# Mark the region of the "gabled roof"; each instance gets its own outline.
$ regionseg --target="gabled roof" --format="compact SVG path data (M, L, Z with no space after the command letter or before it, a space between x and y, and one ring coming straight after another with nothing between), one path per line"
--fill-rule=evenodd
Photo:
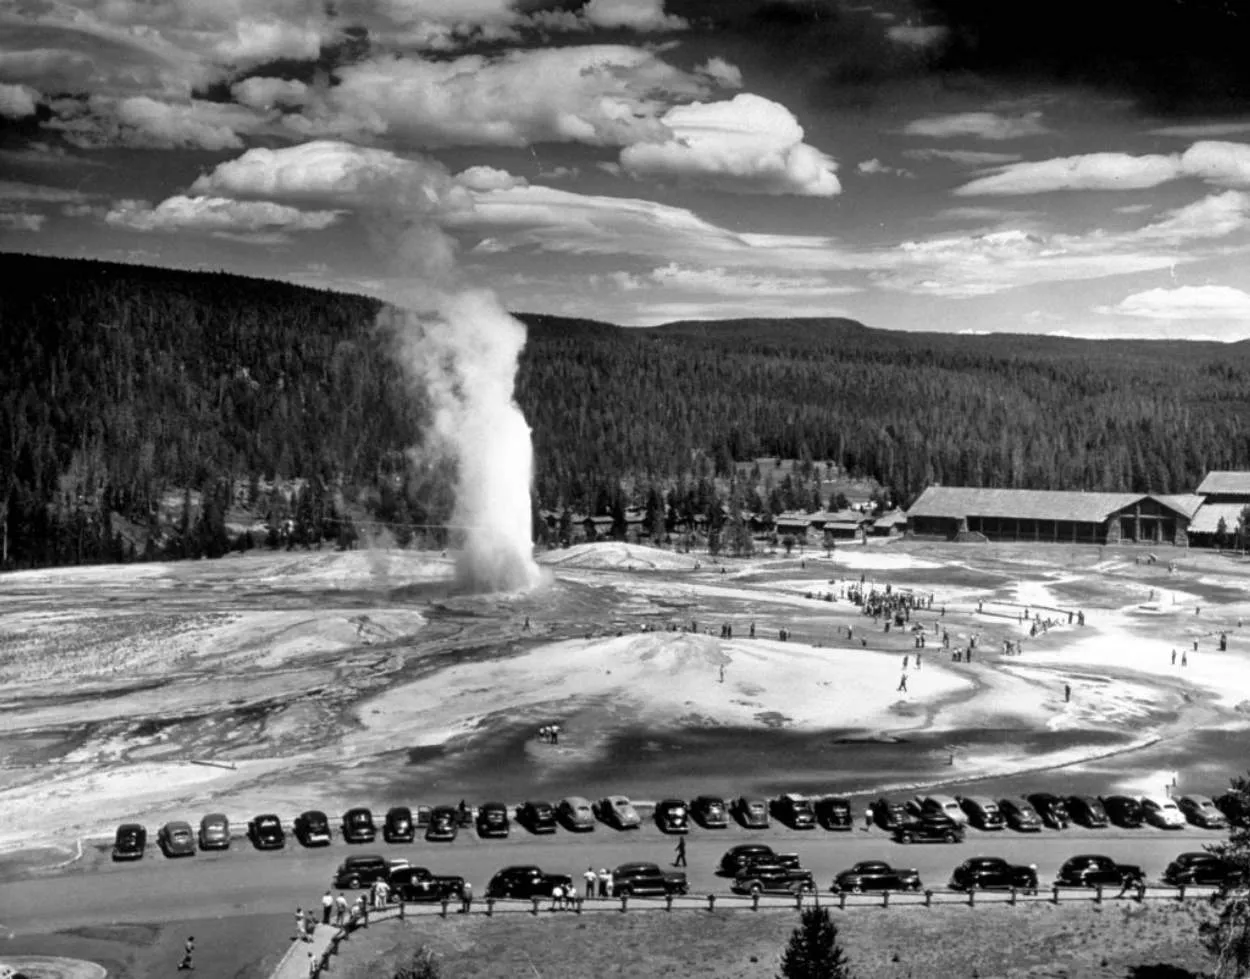
M1250 471L1210 471L1205 477L1196 492L1200 495L1242 495L1250 497Z
M1102 493L1071 491L1028 490L933 486L926 489L907 512L909 520L916 517L961 518L970 516L1055 520L1095 523L1102 523L1115 513L1145 498L1145 494L1127 493Z
M1236 532L1245 503L1227 503L1223 504L1203 504L1194 515L1188 528L1189 533L1204 534L1217 534L1220 519L1224 519L1226 532L1232 534Z
M902 510L894 510L883 514L874 520L874 526L881 527L888 527L907 523L907 513Z
M1169 508L1188 517L1192 518L1196 512L1203 504L1203 498L1195 494L1183 494L1157 495L1152 497Z

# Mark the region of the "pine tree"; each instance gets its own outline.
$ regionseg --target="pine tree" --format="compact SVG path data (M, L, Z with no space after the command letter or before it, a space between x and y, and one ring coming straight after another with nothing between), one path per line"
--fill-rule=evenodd
M1231 827L1228 841L1208 846L1207 849L1230 865L1240 876L1223 885L1211 901L1217 917L1200 924L1200 935L1209 952L1217 958L1216 979L1242 979L1250 975L1250 826ZM1231 780L1231 794L1237 796L1243 806L1250 805L1250 778L1238 777Z
M802 911L799 926L793 931L788 944L781 957L779 979L850 979L852 974L843 951L837 941L837 929L826 908L810 907Z

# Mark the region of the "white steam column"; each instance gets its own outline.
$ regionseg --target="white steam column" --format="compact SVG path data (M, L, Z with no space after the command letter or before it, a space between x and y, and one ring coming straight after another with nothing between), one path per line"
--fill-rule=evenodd
M401 341L401 358L412 382L429 404L430 416L424 449L449 454L457 463L456 501L452 523L467 530L463 548L457 554L457 585L476 591L512 591L528 589L540 583L540 572L532 556L530 491L533 473L531 431L513 396L519 357L526 340L526 328L503 309L490 291L467 291L441 298L437 317L425 317L410 311L391 309L382 314Z

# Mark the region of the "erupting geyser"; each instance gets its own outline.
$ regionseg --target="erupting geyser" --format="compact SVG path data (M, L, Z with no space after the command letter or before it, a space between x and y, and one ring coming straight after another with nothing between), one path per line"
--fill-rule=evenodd
M448 453L458 463L452 524L463 529L464 543L457 556L457 584L474 591L510 591L527 589L540 583L540 572L532 556L530 490L532 479L531 431L513 397L518 360L526 339L525 327L505 311L489 291L467 291L441 298L436 316L391 308L382 315L399 339L403 366L428 403L430 415L424 450Z

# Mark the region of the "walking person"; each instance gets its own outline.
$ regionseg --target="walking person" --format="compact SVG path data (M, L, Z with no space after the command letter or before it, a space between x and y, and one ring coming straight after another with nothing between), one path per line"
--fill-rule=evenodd
M340 928L344 926L347 917L348 909L348 903L344 895L340 891L335 900L336 917L335 924Z
M899 685L896 692L907 692L907 676L905 673L901 675Z
M195 941L194 936L189 936L185 943L182 957L177 967L178 970L194 970L193 958L195 945Z
M331 922L331 915L334 908L334 899L330 890L327 890L323 896L322 900L323 924L329 925Z
M598 879L598 875L592 866L588 866L587 870L584 872L583 876L585 883L585 894L586 898L594 898L596 886Z
M685 837L679 837L676 847L676 858L673 863L673 867L687 867L686 846L686 842Z

